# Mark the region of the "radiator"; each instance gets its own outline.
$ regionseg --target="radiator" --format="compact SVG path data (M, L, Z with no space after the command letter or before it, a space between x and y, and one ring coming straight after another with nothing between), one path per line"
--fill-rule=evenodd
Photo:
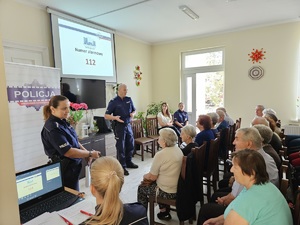
M300 126L298 125L286 125L282 128L284 128L284 134L287 135L300 135Z

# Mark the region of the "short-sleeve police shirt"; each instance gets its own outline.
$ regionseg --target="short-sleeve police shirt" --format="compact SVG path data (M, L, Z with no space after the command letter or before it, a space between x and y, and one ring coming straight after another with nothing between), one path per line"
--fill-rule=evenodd
M130 113L131 113L136 110L130 97L124 97L123 99L118 96L117 96L109 102L106 112L106 114L112 114L115 116L120 116L120 119L124 121L124 123L130 123Z
M51 157L56 154L58 154L63 157L65 153L71 148L80 148L76 133L74 129L64 119L62 120L52 115L51 115L47 121L46 121L41 133L42 142L43 142L45 154ZM78 161L78 163L81 162L81 159L72 159Z

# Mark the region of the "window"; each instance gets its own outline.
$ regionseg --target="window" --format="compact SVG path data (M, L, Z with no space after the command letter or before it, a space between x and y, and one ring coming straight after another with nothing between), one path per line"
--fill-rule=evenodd
M224 106L224 49L219 48L217 49L209 49L205 50L182 53L182 99L186 105L186 111L189 113L190 121L193 125L196 120L200 114L205 114L209 112L215 111L216 108Z

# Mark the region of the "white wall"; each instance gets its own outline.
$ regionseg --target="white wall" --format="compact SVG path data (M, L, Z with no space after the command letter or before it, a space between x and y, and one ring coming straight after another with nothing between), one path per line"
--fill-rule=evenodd
M156 101L164 100L169 102L171 108L175 109L180 99L180 60L181 52L214 47L225 47L225 106L229 114L233 119L242 118L242 126L249 126L250 123L254 116L254 112L256 104L262 104L276 111L283 124L288 124L290 119L296 119L297 80L298 82L300 60L299 56L300 32L300 22L290 23L218 35L159 45L153 47L152 57L153 91L152 97ZM254 49L259 49L263 48L266 52L266 59L259 65L263 67L265 72L264 77L259 80L251 80L248 76L248 70L252 67L252 63L248 61L249 57L248 54Z

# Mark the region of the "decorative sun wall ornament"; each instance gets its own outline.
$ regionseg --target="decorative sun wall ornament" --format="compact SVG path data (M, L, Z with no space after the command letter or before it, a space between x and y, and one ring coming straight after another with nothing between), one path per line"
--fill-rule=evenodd
M136 80L135 83L136 81L136 86L140 86L141 83L140 83L142 79L142 72L140 70L140 66L136 65L138 66L135 66L135 70L133 71L134 73L134 79Z
M251 58L247 61L252 61L253 65L255 63L261 63L262 60L267 58L263 57L265 56L266 51L263 50L263 48L260 49L262 50L254 49L253 50L250 54L247 55Z

